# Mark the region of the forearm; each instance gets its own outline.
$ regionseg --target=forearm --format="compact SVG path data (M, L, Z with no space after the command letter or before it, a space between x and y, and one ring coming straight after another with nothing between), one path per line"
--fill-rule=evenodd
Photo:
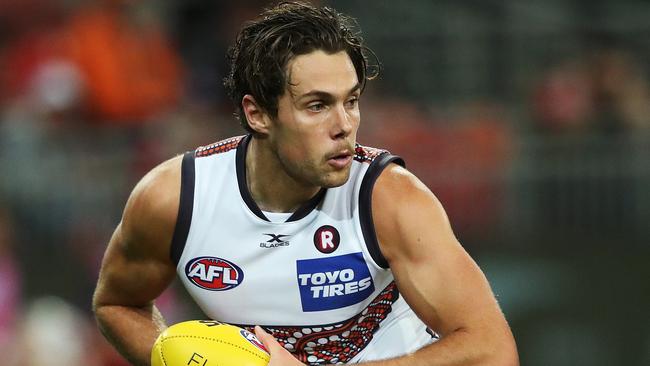
M493 337L489 335L479 335L462 330L458 330L447 335L440 340L425 347L411 354L396 358L379 361L374 361L361 364L369 366L471 366L475 365L486 366L518 366L519 362L515 344L510 332L500 337Z
M149 366L151 350L156 338L166 327L164 320L162 316L156 307L152 305L142 308L113 305L103 305L95 308L95 316L100 329L103 334L126 359L135 366Z

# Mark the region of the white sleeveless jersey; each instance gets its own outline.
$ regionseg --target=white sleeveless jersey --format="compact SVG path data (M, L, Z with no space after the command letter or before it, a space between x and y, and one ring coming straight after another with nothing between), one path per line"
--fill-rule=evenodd
M359 362L393 357L412 352L437 339L416 316L399 294L391 272L378 247L370 211L371 192L376 178L390 162L404 163L401 159L383 150L357 146L349 180L342 186L323 190L282 223L269 221L252 199L246 183L245 156L250 135L225 140L185 154L182 165L182 178L179 214L172 244L171 255L182 283L208 317L250 329L255 325L261 325L301 361L312 365Z

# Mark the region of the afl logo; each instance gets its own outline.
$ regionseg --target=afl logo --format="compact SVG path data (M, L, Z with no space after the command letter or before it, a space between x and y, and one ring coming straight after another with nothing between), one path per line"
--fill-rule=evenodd
M240 329L240 334L248 341L255 346L268 353L269 352L265 346L259 340L254 334L244 329Z
M213 257L198 257L188 262L185 268L186 275L190 282L203 289L214 291L220 291L232 289L240 284L244 278L244 273L237 265L224 259Z
M336 228L328 225L324 225L317 229L314 235L314 242L316 249L323 253L328 254L334 252L338 247L340 243L340 235Z

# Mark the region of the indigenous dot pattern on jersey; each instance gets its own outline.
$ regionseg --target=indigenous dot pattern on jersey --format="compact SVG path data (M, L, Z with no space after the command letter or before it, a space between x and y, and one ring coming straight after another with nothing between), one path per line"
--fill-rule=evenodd
M365 346L369 344L381 323L392 310L392 304L399 299L399 293L393 281L360 313L354 317L343 322L325 326L314 327L306 326L265 326L264 328L274 336L280 344L302 362L311 365L339 364L346 363L362 351ZM246 326L248 330L253 330L253 326Z
M383 153L387 153L387 150L380 149L369 147L363 146L357 143L355 147L355 152L354 159L360 162L371 162L377 157Z
M195 157L203 157L226 152L233 149L237 147L244 136L238 136L227 139L208 145L200 147L195 150Z
M226 152L235 148L239 145L244 136L237 136L223 140L204 146L198 147L195 151L195 157L203 157ZM372 162L375 158L383 153L387 152L386 150L363 146L359 144L355 144L355 152L354 159L360 162Z

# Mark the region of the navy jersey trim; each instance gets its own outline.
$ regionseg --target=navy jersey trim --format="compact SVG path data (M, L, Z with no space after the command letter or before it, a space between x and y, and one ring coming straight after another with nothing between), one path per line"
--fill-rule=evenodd
M374 159L371 163L361 183L359 198L360 210L360 223L363 236L369 252L376 264L385 269L389 268L388 262L380 251L372 216L372 192L375 183L380 174L389 164L394 162L401 166L405 167L405 162L401 157L385 152Z
M317 194L304 204L289 217L286 222L290 222L299 220L303 218L308 215L311 211L317 207L324 197L327 191L326 187L321 189Z
M246 168L245 164L248 144L252 137L250 134L243 138L237 148L236 155L236 166L238 185L241 197L252 212L260 218L266 221L270 221L264 214L252 197L247 185ZM324 197L327 190L328 189L322 188L317 194L297 209L286 221L287 222L297 221L308 215L313 209L317 207Z
M265 221L269 221L255 202L252 197L248 189L247 183L245 162L248 144L252 136L248 133L241 141L237 147L236 154L236 169L238 185L241 197L252 212L257 216Z
M178 265L187 240L192 218L194 197L195 181L194 151L185 153L182 160L181 173L181 182L178 214L170 248L170 257L174 264Z

